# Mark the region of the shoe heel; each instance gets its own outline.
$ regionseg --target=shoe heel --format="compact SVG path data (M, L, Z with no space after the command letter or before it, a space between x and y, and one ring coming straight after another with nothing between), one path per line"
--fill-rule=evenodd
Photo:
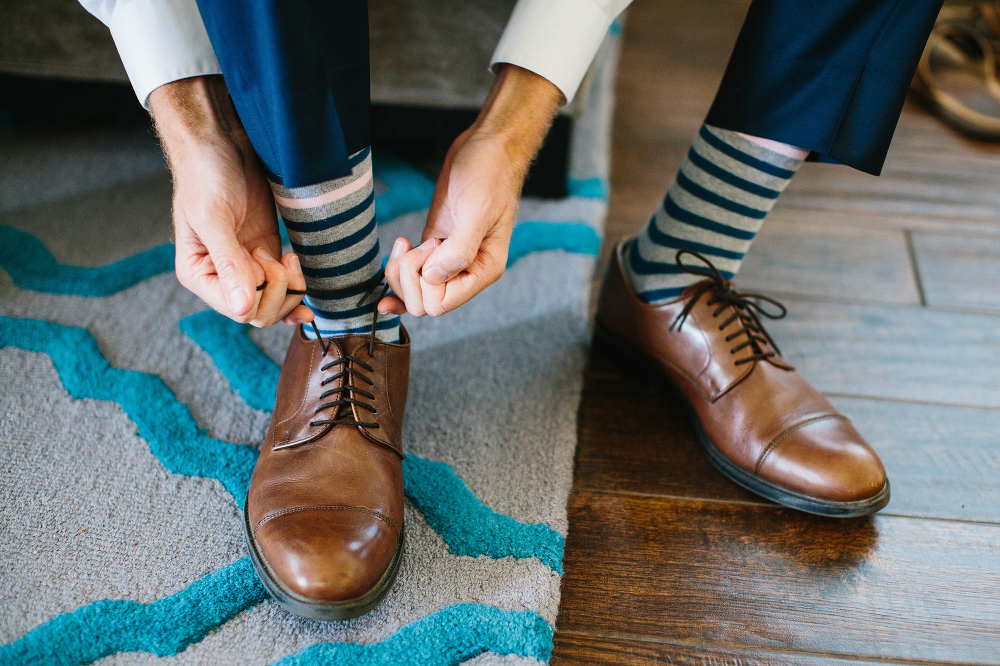
M652 388L656 388L664 383L662 375L657 369L654 361L645 355L633 349L626 343L618 339L597 323L592 340L592 352L609 363L624 374L642 384Z
M687 405L686 397L681 389L666 373L660 366L657 360L637 350L627 342L623 341L605 329L598 323L595 327L592 343L592 351L631 379L651 390L659 392L681 400Z

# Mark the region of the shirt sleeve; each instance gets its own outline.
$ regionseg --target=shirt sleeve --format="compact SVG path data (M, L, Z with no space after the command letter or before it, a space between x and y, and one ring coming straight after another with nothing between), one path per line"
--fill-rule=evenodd
M610 26L618 14L630 4L631 0L518 0L491 60L491 69L502 63L510 63L532 71L546 78L560 89L568 103L573 99Z
M202 75L221 74L221 68L210 42L195 0L80 0L84 8L108 26L131 83L140 102L145 107L148 96L155 88L175 80Z

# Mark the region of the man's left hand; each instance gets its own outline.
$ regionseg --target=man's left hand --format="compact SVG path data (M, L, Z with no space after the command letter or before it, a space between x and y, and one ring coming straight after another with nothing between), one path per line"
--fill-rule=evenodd
M512 65L503 65L480 115L472 126L456 139L449 151L437 182L421 244L414 249L406 238L396 239L386 267L386 278L394 294L383 299L377 308L383 313L439 316L460 306L498 279L504 272L521 189L529 167L544 139L556 110L563 99L559 89L541 76Z

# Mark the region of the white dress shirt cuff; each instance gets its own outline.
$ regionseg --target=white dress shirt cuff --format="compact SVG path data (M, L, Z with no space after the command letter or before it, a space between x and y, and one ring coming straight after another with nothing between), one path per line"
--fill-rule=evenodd
M195 0L132 0L115 4L108 24L124 66L140 103L145 107L148 96L155 88L175 80L201 75L221 74L221 68L211 45Z
M491 69L502 63L510 63L539 74L557 86L564 95L568 103L572 101L615 16L590 0L519 0L491 60Z

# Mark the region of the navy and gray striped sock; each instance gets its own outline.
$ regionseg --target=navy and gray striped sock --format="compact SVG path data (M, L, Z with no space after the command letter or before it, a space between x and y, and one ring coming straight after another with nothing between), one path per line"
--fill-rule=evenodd
M374 309L374 303L358 304L382 266L374 209L374 187L369 147L351 156L352 174L311 186L288 188L272 183L275 198L294 250L299 258L309 293L304 302L316 315L315 323L322 334L332 336L370 331ZM381 315L378 322L376 335L382 342L399 342L399 317L395 315ZM313 336L311 328L306 327L307 335Z
M801 164L801 160L786 156L759 145L734 132L703 125L662 205L627 250L626 270L634 288L644 302L660 302L676 298L687 287L704 278L683 272L674 262L678 249L689 249L702 253L714 263L724 277L732 280L764 219Z

